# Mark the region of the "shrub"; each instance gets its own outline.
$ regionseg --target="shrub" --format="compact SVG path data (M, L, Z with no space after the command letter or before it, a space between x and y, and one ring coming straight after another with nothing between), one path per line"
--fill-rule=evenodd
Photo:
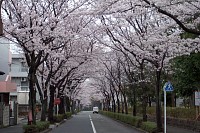
M112 118L123 122L131 125L136 127L140 127L142 122L142 117L129 115L127 114L123 114L111 112L105 111L100 111L100 113L107 116Z
M65 117L64 114L60 114L53 116L53 121L57 123L61 122L64 118Z
M41 121L40 122L36 122L38 123L36 124L39 131L40 132L44 130L49 128L49 124L51 123L47 122L43 121L45 122Z
M66 112L64 115L64 119L69 119L72 115L72 113L70 112Z
M23 128L25 133L38 133L45 130L49 128L49 124L51 123L44 121L46 122L40 122L42 121L38 122L37 121L36 125L24 125Z
M148 122L142 122L141 126L141 130L142 129L150 133L156 133L157 128L155 127L157 127L155 122L151 122L147 121Z
M24 132L25 133L38 133L39 132L36 125L25 125L23 126Z
M167 107L167 116L170 117L178 118L187 119L195 119L196 117L195 108L188 108L172 107ZM147 107L147 114L151 115L155 115L156 113L155 107ZM163 113L163 109L162 107L162 111ZM139 113L141 113L140 110Z
M135 115L132 119L131 124L132 125L136 127L141 127L142 119L142 117L136 116Z
M173 107L168 107L167 110L167 115L175 118L191 119L195 119L196 117L195 108L189 108L191 109L185 108L180 108L176 107L175 109L175 107L171 108Z

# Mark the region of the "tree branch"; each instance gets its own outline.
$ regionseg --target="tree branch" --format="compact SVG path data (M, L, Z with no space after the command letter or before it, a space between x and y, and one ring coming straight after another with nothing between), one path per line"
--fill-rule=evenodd
M175 21L183 30L189 33L195 34L196 35L200 35L200 31L193 29L187 28L177 17L162 9L154 4L152 4L147 0L142 0L144 1L148 4L154 7L158 10L158 12L163 14L169 17Z

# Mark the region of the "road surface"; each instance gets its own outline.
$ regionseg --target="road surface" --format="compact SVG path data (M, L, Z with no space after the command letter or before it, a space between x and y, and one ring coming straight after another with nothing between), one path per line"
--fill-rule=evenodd
M106 117L99 114L94 114L90 111L83 111L85 112L81 112L77 115L74 115L73 118L72 118L56 128L55 128L50 132L53 133L92 133L143 133L131 127L124 124L118 122Z

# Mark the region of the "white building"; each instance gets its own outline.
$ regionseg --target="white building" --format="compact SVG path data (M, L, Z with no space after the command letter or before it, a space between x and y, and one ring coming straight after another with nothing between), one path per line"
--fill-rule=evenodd
M10 54L11 56L10 48L10 44L9 40L5 39L7 38L0 37L0 71L4 72L5 74L0 76L0 81L5 81L5 80L7 76L8 74L9 76L9 66L11 62L11 59Z
M28 75L28 69L26 65L25 58L23 54L12 54L12 58L11 67L10 73L12 82L15 82L17 85L17 92L14 92L10 94L10 97L11 101L17 101L19 105L28 105L29 97L29 88Z
M2 75L0 75L0 126L7 126L11 124L11 116L14 116L12 119L14 118L15 122L15 124L17 124L17 120L18 114L17 108L11 105L10 97L10 93L15 92L16 90L16 84L11 82L11 77L9 71L10 71L11 59L10 45L10 41L7 39L3 37L0 37L0 71L1 71L6 74ZM10 114L13 114L9 111L12 110L14 111L13 115Z

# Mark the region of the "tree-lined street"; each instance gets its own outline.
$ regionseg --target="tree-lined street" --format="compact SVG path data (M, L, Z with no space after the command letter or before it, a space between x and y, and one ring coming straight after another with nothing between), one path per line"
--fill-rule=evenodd
M198 117L200 117L200 101L195 103L195 100L200 98L194 96L195 91L199 91L200 71L199 55L200 47L200 0L189 1L179 0L162 0L162 2L158 0L74 0L0 0L1 9L0 22L0 35L8 40L18 48L18 52L24 56L23 66L27 68L27 82L29 97L29 101L27 110L21 113L28 116L28 125L24 126L27 132L38 132L47 128L50 124L54 124L59 122L82 110L91 110L92 106L96 106L109 116L119 117L123 121L148 131L161 132L164 127L162 118L163 116L163 87L166 82L170 82L170 86L174 88L172 92L166 92L166 106L171 107L168 115L174 122L181 121L190 120L191 125L198 122ZM120 132L126 133L133 132L132 128L126 127L100 115L91 114L88 112L82 112L51 132L83 132L87 133ZM36 121L36 115L39 110L41 111L40 121ZM185 121L183 127L189 127L195 130L199 130L188 125ZM22 78L16 85L24 85ZM151 115L156 118L150 122L148 118ZM3 102L9 103L11 98ZM177 103L178 99L182 103ZM7 66L10 67L10 61ZM18 98L12 99L17 101ZM133 121L136 121L137 126Z
M51 133L59 133L63 132L63 133L67 131L69 133L143 133L139 131L132 128L132 127L124 125L109 118L103 116L99 114L93 114L92 111L85 111L87 112L82 112L77 115L74 115L73 118L56 128L51 131ZM92 127L91 120L94 125L95 131L94 131Z
M131 126L109 118L99 114L93 114L92 111L85 111L78 113L79 114L73 116L70 120L68 120L62 124L57 127L53 128L53 130L50 130L49 133L66 133L64 132L70 133L144 133L144 131L140 131L139 129L136 130L135 128ZM27 120L20 120L20 124L18 125L0 129L0 132L5 133L22 133L23 131L22 127L25 123L26 125ZM197 133L197 132L176 127L168 126L167 127L167 133ZM91 121L93 122L94 126L96 132L94 132L93 127L92 129Z

